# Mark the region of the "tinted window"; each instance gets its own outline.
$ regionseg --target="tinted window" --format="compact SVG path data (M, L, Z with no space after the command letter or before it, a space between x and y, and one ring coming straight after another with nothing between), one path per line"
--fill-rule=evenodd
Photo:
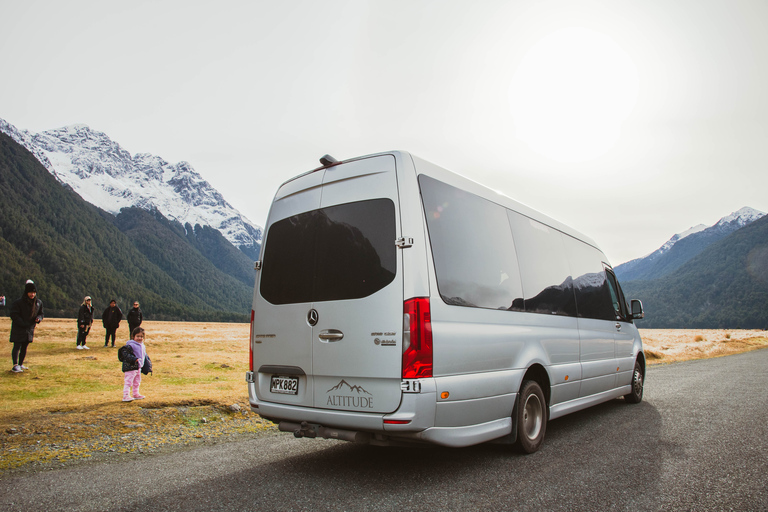
M396 272L396 232L394 203L388 199L378 199L334 206L304 213L284 219L272 224L266 236L260 288L262 296L271 303L278 304L353 299L369 296L392 282Z
M496 309L511 309L522 310L522 292L515 248L505 209L495 203L423 175L419 179L440 295L447 304Z
M577 307L578 317L609 320L616 320L608 284L602 262L604 258L603 254L593 247L564 234L563 237L572 274Z
M609 270L606 270L607 281L609 286L612 305L615 312L615 317L619 317L619 319L628 319L629 316L628 311L629 309L627 305L621 288L613 272Z
M525 301L525 311L549 314L576 316L576 309L570 270L565 254L563 235L558 231L534 220L512 211L508 211L509 220L513 230L520 263L520 271Z

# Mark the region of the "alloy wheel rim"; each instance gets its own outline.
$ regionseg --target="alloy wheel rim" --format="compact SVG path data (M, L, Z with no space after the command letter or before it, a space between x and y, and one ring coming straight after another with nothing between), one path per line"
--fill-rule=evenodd
M638 370L636 370L634 376L634 390L637 395L638 395L642 392L643 388L643 378L642 373Z
M543 420L543 408L538 396L533 394L526 398L523 413L523 425L526 436L530 439L534 439L538 436L542 426Z

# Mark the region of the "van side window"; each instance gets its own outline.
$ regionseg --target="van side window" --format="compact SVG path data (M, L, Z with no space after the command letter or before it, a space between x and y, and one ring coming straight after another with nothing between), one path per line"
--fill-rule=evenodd
M462 306L523 311L523 297L515 246L506 213L506 209L492 202L424 175L419 175L419 182L440 295L447 304Z
M613 309L615 313L615 319L629 319L628 309L623 293L614 274L610 269L606 268L607 281L609 285Z
M615 312L606 276L602 262L606 257L599 250L572 237L564 235L564 239L574 284L578 317L605 320L615 320Z
M519 259L525 300L525 311L546 314L576 316L576 307L573 288L573 282L566 256L566 252L562 233L548 226L513 211L508 211L509 220L513 230Z
M389 199L375 199L333 206L299 214L273 223L266 236L260 290L263 297L272 304L285 304L362 298L373 294L393 281L396 273L396 227L394 203Z

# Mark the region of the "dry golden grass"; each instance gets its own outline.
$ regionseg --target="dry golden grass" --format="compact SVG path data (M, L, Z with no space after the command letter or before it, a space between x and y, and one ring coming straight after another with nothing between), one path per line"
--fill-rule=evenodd
M103 348L104 329L96 324L87 340L91 350L75 350L76 327L74 319L46 319L38 326L34 342L30 345L25 363L30 369L20 374L10 373L12 344L8 343L10 324L9 318L0 318L0 342L5 347L0 354L8 366L0 375L0 470L35 470L115 452L145 453L184 444L214 441L218 438L244 433L251 435L275 432L274 426L250 412L244 375L248 368L248 324L173 322L145 322L147 350L153 362L154 374L142 378L141 391L148 399L122 403L123 376L115 348ZM768 339L764 331L726 330L641 330L648 362L653 364L719 356L768 346ZM117 348L127 341L127 325L118 330ZM239 412L229 409L232 404L240 405Z
M70 319L47 319L37 327L35 340L29 347L25 363L30 369L22 374L2 373L0 418L38 411L62 410L68 407L99 406L103 408L112 405L121 410L130 405L122 403L122 380L121 364L117 359L117 349L127 341L127 326L120 326L116 348L104 348L104 329L95 325L88 339L89 350L75 350L76 329L75 321ZM140 405L146 407L186 402L231 404L245 400L244 375L248 368L248 324L163 322L146 321L142 326L147 330L145 345L153 362L154 374L143 376L141 390L149 398ZM6 317L0 320L0 339L6 340L3 355L10 371L12 344L8 343L10 323Z
M768 332L760 330L729 330L709 329L695 330L673 329L641 329L640 333L643 340L646 357L649 364L657 364L716 357L749 351L760 348L768 347Z

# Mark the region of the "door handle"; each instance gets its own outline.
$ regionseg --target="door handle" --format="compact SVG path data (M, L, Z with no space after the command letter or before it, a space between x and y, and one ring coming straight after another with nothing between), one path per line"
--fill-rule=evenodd
M320 332L318 336L321 342L336 342L341 340L344 336L342 332L338 330L334 329L327 329Z

